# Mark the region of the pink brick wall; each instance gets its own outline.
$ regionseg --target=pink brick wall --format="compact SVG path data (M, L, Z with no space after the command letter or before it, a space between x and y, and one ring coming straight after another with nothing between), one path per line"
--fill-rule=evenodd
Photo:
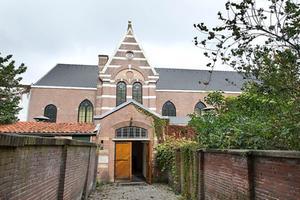
M204 187L204 191L205 199L246 199L249 195L248 173L247 162L247 158L238 155L222 154L205 154L204 159L203 165L205 171L203 176L205 183Z
M0 199L34 199L38 200L43 199L78 199L85 198L95 186L96 164L96 145L89 143L63 139L57 139L6 135L0 134Z
M30 92L30 98L28 112L28 121L34 121L34 117L41 115L44 115L44 108L49 104L54 104L57 108L57 122L77 122L78 118L78 109L79 105L83 100L88 99L93 105L95 109L96 90L69 89L60 89L38 88L32 88Z
M287 199L291 200L295 199L300 199L300 159L292 159L276 157L277 158L267 157L256 157L254 165L254 173L255 195L256 199Z
M250 199L248 200L258 199L299 200L300 194L300 152L294 151L259 151L237 150L230 150L226 151L218 150L207 150L196 153L197 161L197 172L196 176L198 185L191 184L190 191L192 191L192 187L198 187L197 199L218 199L222 200L243 199ZM184 174L182 154L178 151L176 155L177 165L176 165L179 170L179 181L174 188L179 191L183 192L183 186ZM193 176L189 173L188 179Z

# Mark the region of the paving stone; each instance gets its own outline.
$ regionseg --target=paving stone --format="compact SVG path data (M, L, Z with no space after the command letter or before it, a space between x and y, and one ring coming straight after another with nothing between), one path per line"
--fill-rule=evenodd
M92 194L90 195L89 200L176 200L180 199L180 196L175 194L171 189L169 186L163 184L141 185L126 185L112 184L108 184L102 186L98 189Z

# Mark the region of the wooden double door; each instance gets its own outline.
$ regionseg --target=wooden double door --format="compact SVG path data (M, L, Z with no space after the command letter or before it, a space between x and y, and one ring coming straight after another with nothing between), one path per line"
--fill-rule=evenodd
M133 155L133 142L131 141L123 141L121 142L116 142L115 145L115 179L118 180L126 180L130 181L132 180L133 172L132 163ZM143 160L138 161L143 163L143 169L145 169L145 173L144 174L146 181L146 182L151 183L152 172L151 163L151 146L150 142L143 142Z

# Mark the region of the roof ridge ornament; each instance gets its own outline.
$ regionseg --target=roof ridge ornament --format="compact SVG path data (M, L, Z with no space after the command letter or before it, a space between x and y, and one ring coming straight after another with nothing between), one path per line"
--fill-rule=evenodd
M130 19L128 22L128 26L127 30L130 31L128 30L132 30L132 23Z

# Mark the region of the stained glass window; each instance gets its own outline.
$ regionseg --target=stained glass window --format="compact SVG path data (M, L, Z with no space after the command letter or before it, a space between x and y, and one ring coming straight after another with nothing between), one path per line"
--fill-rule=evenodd
M142 104L142 84L138 82L136 82L133 84L132 91L132 95L134 100Z
M199 101L195 106L194 111L195 113L200 115L202 110L205 108L206 108L206 106L203 102Z
M78 122L81 123L92 123L93 121L93 107L92 103L88 100L87 99L83 101L82 101L79 106L78 115Z
M126 102L126 83L124 82L120 82L117 84L116 91L116 106L117 106L125 102Z
M168 101L163 105L162 110L162 115L165 116L176 116L176 110L175 105L170 101Z
M44 110L44 116L49 118L49 121L52 122L56 122L57 114L57 107L55 106L56 105L50 104L46 106Z

